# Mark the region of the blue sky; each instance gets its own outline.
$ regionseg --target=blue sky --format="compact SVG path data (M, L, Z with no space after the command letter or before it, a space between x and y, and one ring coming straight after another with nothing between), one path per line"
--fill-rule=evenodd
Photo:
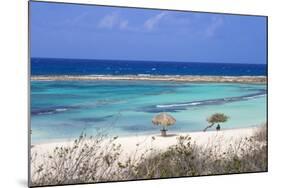
M166 61L203 62L246 63L253 63L266 64L266 18L262 17L188 12L144 9L123 8L51 3L31 2L30 10L31 42L31 57L68 58L97 59L145 60Z

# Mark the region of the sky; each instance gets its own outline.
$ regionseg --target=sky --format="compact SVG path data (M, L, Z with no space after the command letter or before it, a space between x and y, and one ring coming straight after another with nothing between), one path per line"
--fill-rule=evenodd
M266 17L256 16L249 16L203 13L176 11L111 7L87 5L82 5L36 2L30 2L30 49L31 57L66 58L91 59L104 59L162 61L199 62L240 63L245 63L266 64L267 37L266 28Z

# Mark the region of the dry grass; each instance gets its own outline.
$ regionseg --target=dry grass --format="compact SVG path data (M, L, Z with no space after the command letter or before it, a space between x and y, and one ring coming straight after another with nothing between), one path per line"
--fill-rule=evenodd
M207 175L224 174L237 173L250 172L267 171L267 146L262 140L262 143L251 138L241 139L239 142L229 146L225 151L221 152L220 146L209 147L207 148L200 147L193 142L189 136L186 137L179 137L177 145L170 147L166 152L153 153L139 164L134 171L135 173L133 179L143 179L160 178L190 176L198 176Z
M38 159L37 153L32 153L31 162L31 174L32 186L52 185L63 184L69 184L91 182L105 181L109 179L109 174L112 174L113 166L116 165L120 154L120 149L121 145L116 145L112 142L116 139L116 137L108 140L103 135L99 135L94 138L92 137L86 137L86 135L81 135L71 146L65 147L56 147L52 152L47 154L47 156L40 157L41 160Z
M251 172L267 171L267 147L266 126L262 126L252 137L242 139L238 142L223 149L223 143L220 145L212 145L212 143L205 147L200 147L188 136L181 136L177 138L177 144L168 148L166 151L157 151L152 148L144 152L140 155L136 155L137 151L125 161L120 159L121 150L121 146L114 143L117 138L106 139L102 134L89 138L82 134L71 146L56 148L50 153L43 157L46 160L39 160L37 154L33 152L31 160L32 167L31 178L33 186L48 185L67 184L108 181L114 181L138 179L164 178L168 177L191 176L197 176L215 174L221 174Z
M261 142L264 141L264 142L267 141L267 124L262 124L262 126L258 128L255 132L253 138L254 136L254 139Z

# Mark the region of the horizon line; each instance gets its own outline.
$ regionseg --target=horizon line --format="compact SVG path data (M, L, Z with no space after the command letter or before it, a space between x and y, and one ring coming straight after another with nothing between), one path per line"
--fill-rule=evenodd
M207 62L207 61L202 62L198 61L176 61L158 60L137 60L119 59L100 59L82 58L73 58L55 57L30 57L30 59L36 58L39 59L60 59L71 60L69 59L76 60L87 60L108 61L128 61L145 62L161 62L166 63L164 62L170 63L168 62L179 63L198 63L205 64L209 63L226 64L244 64L261 65L267 65L268 63L269 62L263 63L242 63L224 62L210 62L212 61Z

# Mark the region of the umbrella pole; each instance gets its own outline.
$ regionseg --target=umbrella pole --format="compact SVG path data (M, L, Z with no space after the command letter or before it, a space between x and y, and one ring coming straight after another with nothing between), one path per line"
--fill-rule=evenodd
M163 124L161 131L161 136L167 136L166 132L168 131L166 130L164 125Z

